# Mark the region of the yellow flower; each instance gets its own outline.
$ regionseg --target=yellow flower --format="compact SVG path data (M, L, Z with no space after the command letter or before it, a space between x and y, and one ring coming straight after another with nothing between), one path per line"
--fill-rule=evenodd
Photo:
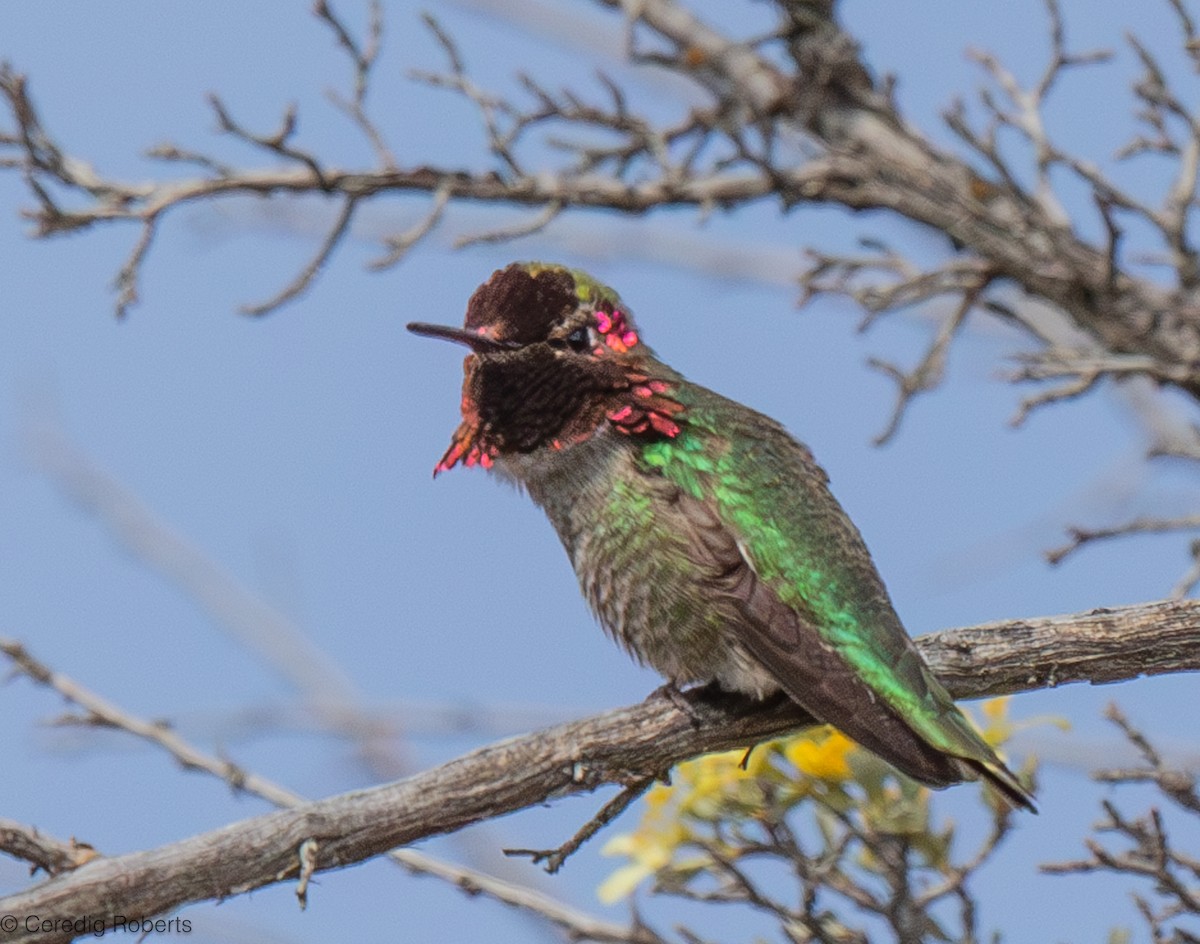
M783 754L800 773L816 779L832 782L843 782L853 777L847 757L856 747L854 742L836 730L826 727L813 732L805 733L786 742L783 747Z
M763 802L762 790L758 782L758 775L769 756L769 748L763 746L763 758L752 757L752 762L743 770L744 749L707 755L679 766L674 773L676 796L679 802L679 814L702 820L710 820L728 814L732 807L755 807Z
M743 774L747 779L758 780L777 773L771 762L772 758L777 754L778 742L769 742L754 746L751 750L747 759L746 752L741 752L746 762Z
M983 702L980 707L984 720L979 732L991 747L997 747L1010 739L1014 731L1014 727L1009 718L1009 708L1012 696L1001 696Z
M645 815L647 819L653 816L660 815L663 809L673 796L673 790L671 786L662 782L658 782L647 792L643 800L647 808Z
M745 772L739 767L745 751L735 750L719 753L706 755L685 765L687 778L691 780L696 793L717 795L736 788L737 782L745 777Z
M1071 726L1067 719L1056 716L1038 716L1014 722L1009 719L1009 711L1011 696L1001 696L983 702L979 707L984 718L982 725L975 724L985 741L992 747L997 747L1005 743L1018 731L1042 724L1051 724L1066 732Z
M602 849L601 854L608 856L624 855L630 859L629 863L618 868L603 881L597 890L598 899L605 904L611 904L630 895L643 880L656 874L671 862L677 846L686 836L686 831L676 823L663 831L645 828L650 817L649 812L635 833L614 836Z

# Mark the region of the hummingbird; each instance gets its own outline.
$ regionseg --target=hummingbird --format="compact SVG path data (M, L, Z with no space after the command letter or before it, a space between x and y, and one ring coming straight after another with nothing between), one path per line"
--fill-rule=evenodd
M628 307L615 291L578 269L548 263L514 263L493 273L468 301L463 328L411 322L408 331L465 345L462 420L433 475L461 466L480 466L520 486L549 517L574 567L584 596L605 631L639 661L661 672L670 687L709 683L759 700L785 693L819 721L832 725L903 773L934 788L979 779L995 787L1009 806L1034 809L1031 794L976 731L925 663L900 621L861 535L829 489L827 475L808 449L773 419L690 381L660 360L644 341Z

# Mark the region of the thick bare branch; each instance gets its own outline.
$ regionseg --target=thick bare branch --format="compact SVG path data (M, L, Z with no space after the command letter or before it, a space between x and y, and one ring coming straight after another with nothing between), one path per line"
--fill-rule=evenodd
M196 747L164 723L138 717L32 657L23 647L0 639L0 651L12 661L15 670L51 688L87 713L80 721L120 729L163 750L187 770L204 772L227 784L234 791L255 795L283 809L297 808L308 802L304 797L271 780ZM558 926L570 940L606 942L613 944L656 944L658 938L645 927L618 925L597 919L529 886L512 882L470 867L436 859L416 849L392 849L387 856L412 874L439 878L472 895L483 895ZM90 846L73 840L67 843L49 838L30 828L0 818L0 850L22 858L53 875L80 866L100 855ZM311 846L302 851L303 862L315 869L320 851Z
M666 772L673 764L699 753L748 745L812 722L795 704L756 705L734 698L717 704L692 691L687 712L665 697L485 747L440 767L391 784L339 796L230 825L219 830L153 850L101 860L0 901L0 911L10 913L73 914L151 916L191 902L229 895L300 876L300 847L310 839L320 843L317 871L345 866L432 835L445 833L556 797ZM1145 675L1200 669L1200 601L1175 601L1041 619L1005 622L932 634L918 641L924 655L955 696L971 698L1049 687L1074 681L1109 682ZM65 939L37 934L39 942Z
M314 645L304 628L248 588L179 533L69 440L53 417L43 417L28 427L28 443L33 460L66 497L91 513L132 556L191 595L234 638L253 650L300 694L308 723L336 733L355 745L366 770L377 781L394 779L413 771L394 717L368 707L345 673L328 654ZM206 771L226 781L235 790L252 793L280 806L295 806L304 800L223 758L214 757L187 743L169 726L131 716L60 674L26 663L25 673L51 686L86 711L82 721L117 727L167 750L186 769ZM437 876L530 911L537 905L560 927L575 912L534 888L523 888L530 876L514 877L515 868L501 860L500 876L436 861L410 850L392 856L410 871ZM482 849L491 854L499 841L486 830L475 830L458 842L468 863L478 863ZM613 930L602 922L592 928Z

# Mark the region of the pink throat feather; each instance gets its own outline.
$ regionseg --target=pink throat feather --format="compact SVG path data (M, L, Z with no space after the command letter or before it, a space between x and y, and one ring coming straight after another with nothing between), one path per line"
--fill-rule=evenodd
M676 438L681 432L680 422L685 408L672 395L672 385L667 381L651 377L634 367L625 373L626 384L605 398L609 406L602 415L616 431L627 436ZM467 467L479 466L490 470L499 454L498 446L488 441L487 432L481 428L478 410L468 396L464 395L462 403L463 420L453 435L451 445L434 468L434 477L460 464ZM598 308L594 313L594 325L603 342L591 352L598 357L626 354L639 345L640 338L623 311L614 308L611 312ZM554 438L547 444L556 451L594 436L594 427L568 436ZM487 329L479 328L481 335Z

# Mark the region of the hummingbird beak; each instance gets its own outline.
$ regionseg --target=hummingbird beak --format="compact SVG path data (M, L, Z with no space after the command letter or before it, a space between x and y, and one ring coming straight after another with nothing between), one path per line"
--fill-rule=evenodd
M496 353L523 347L519 342L499 340L462 328L414 322L407 325L407 330L418 335L443 339L466 345L476 354Z

